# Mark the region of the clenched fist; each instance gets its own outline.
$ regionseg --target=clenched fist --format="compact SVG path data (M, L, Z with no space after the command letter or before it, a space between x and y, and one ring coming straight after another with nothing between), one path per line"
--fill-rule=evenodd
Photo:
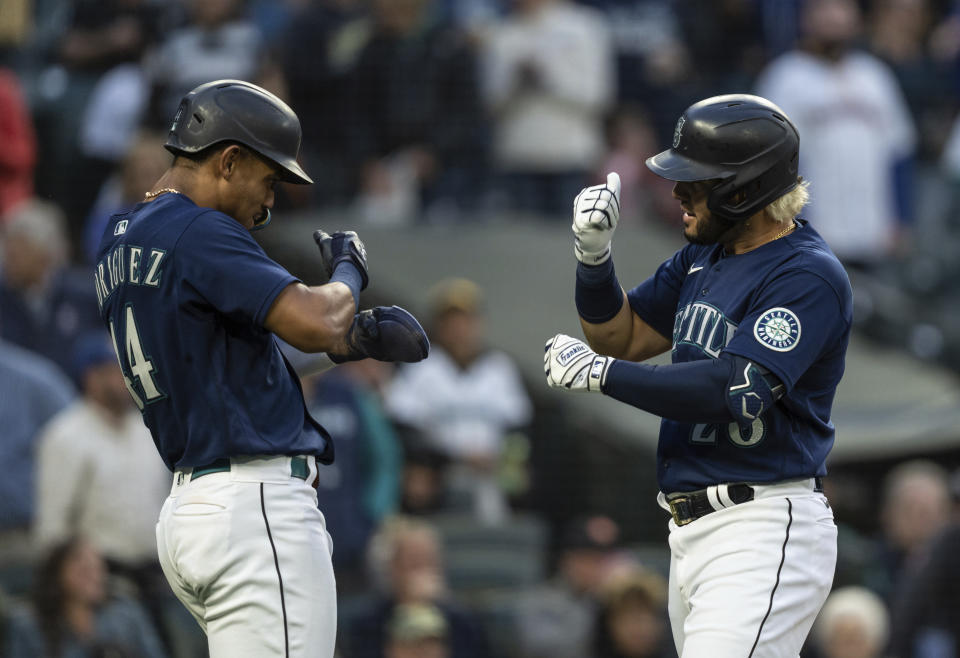
M599 355L581 340L562 334L558 334L546 342L544 360L544 370L548 385L552 387L563 388L574 391L600 392L610 365L616 359Z

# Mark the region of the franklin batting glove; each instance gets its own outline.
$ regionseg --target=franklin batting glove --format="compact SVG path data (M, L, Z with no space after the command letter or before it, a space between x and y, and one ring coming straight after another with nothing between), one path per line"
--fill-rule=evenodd
M610 366L615 359L599 355L581 340L562 334L558 334L546 342L544 360L544 371L549 386L574 391L601 392Z
M621 184L619 176L616 172L609 172L606 183L583 189L574 201L572 230L575 236L575 255L578 260L586 265L600 265L610 258L612 237L619 219L620 207L620 192Z

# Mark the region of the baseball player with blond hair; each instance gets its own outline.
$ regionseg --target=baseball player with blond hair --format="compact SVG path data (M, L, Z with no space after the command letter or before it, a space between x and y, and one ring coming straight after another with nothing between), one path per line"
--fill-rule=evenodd
M366 251L355 232L314 233L330 283L308 287L268 257L249 232L269 223L277 182L313 183L297 162L301 133L298 117L282 100L255 85L231 79L199 85L182 99L165 144L175 157L170 167L133 210L111 217L100 245L94 277L102 317L109 330L127 386L162 457L175 478L157 525L159 560L172 589L207 633L211 658L266 657L332 658L336 632L336 592L331 558L332 546L314 488L318 468L334 459L332 438L306 411L298 377L280 350L277 337L305 352L326 352L334 362L371 357L391 361L417 361L426 357L429 344L414 316L397 307L379 307L358 313L359 293L368 283Z
M852 318L850 285L844 269L811 224L797 217L807 198L806 185L798 175L799 135L788 117L770 101L749 94L708 98L689 107L677 121L672 147L646 161L651 171L675 183L673 194L681 206L686 246L667 259L649 279L625 293L617 280L611 257L611 240L619 215L620 178L612 172L605 183L583 190L574 203L575 254L578 260L576 302L586 342L559 333L547 342L544 360L548 385L573 391L601 393L662 417L657 455L658 503L669 512L671 563L668 607L676 647L682 658L796 657L830 589L835 566L837 530L820 482L835 437L830 408L843 371ZM671 350L672 364L651 366L642 361Z

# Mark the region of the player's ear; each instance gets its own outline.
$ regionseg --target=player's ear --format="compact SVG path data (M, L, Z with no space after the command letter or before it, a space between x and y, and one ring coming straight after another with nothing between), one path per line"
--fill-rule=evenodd
M221 177L229 181L237 171L240 161L244 154L239 145L235 144L231 144L222 150L219 154L217 158L218 171Z

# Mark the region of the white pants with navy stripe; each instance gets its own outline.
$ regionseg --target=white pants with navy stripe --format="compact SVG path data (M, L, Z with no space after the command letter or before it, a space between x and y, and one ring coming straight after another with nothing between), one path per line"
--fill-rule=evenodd
M159 560L172 589L207 634L211 658L257 658L277 656L287 658L331 658L334 652L337 614L334 573L331 560L332 544L312 486L317 464L311 456L307 482L291 476L290 457L251 457L232 459L231 471L208 474L190 481L190 468L175 472L173 488L162 509L157 527Z
M832 585L837 553L837 528L824 494L813 492L813 480L755 487L755 500L716 511L679 528L672 519L669 523L671 556L669 603L670 619L678 656L689 658L796 658ZM722 490L716 500L723 500Z

